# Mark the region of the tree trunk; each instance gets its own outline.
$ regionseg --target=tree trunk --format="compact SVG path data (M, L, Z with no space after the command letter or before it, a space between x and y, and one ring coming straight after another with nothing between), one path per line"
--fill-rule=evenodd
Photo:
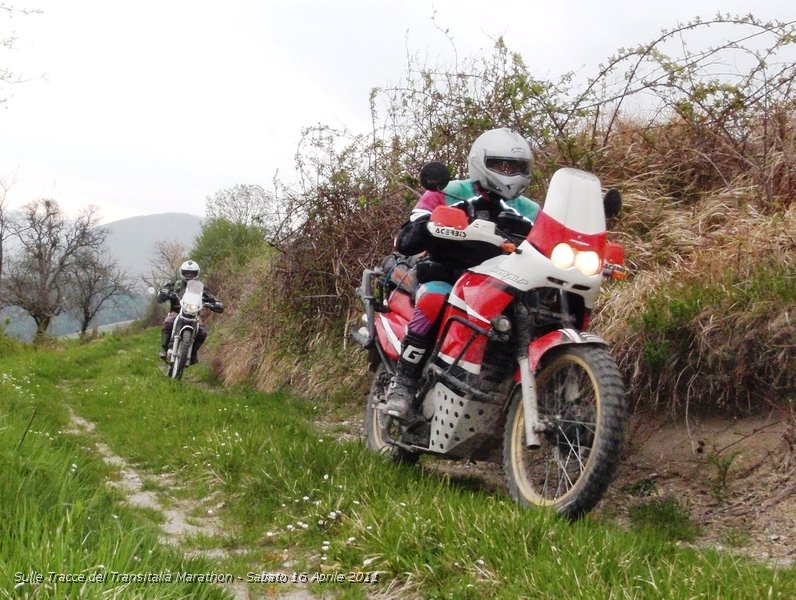
M37 328L34 340L36 342L41 342L45 337L51 321L53 316L47 315L37 315L33 317Z
M83 311L81 319L81 327L80 332L81 336L85 335L88 328L90 322L94 315L87 314L87 311Z

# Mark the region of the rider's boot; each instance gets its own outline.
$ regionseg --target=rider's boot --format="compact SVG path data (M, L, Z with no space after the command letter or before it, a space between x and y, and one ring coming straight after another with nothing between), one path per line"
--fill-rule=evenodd
M408 332L402 343L402 351L396 367L396 372L389 385L386 396L386 404L383 410L386 414L403 421L410 421L414 415L412 403L419 386L419 380L426 355L433 343L433 338L421 336L412 332Z
M170 340L170 333L163 331L161 334L161 346L159 356L162 360L167 362L167 353Z
M198 350L195 346L192 350L190 358L189 365L194 365L198 363L198 357L197 350Z

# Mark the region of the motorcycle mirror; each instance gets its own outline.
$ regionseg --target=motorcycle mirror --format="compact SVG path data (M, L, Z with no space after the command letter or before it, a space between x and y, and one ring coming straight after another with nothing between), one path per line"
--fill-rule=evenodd
M150 286L149 288L148 286L147 292L149 295L153 295L155 294L155 290L154 287Z
M426 190L433 191L440 191L450 182L450 176L448 168L445 164L439 161L432 161L423 166L420 171L420 180L421 184Z
M622 203L621 194L616 188L612 188L607 190L604 196L603 202L604 206L604 210L606 218L611 219L616 217L620 214Z

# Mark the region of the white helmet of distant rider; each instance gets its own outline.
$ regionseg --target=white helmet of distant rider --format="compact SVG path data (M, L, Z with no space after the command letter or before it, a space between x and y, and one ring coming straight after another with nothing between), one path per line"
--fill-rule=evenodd
M469 155L468 162L469 169L468 176L470 180L479 182L482 187L508 200L514 199L521 195L529 183L533 157L529 144L522 136L508 128L499 128L484 132L474 142Z
M180 274L183 280L192 280L198 278L200 271L200 267L194 260L188 260L183 262L180 268Z

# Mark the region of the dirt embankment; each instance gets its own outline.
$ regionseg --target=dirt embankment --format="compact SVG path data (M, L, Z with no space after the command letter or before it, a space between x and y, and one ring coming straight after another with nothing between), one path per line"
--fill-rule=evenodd
M796 562L796 416L775 411L766 416L734 419L722 418L691 418L679 421L666 418L635 417L631 419L624 453L614 481L593 514L597 518L630 526L628 512L631 507L654 498L674 498L687 510L700 532L694 545L720 549L746 556L774 565L791 566ZM478 487L488 492L505 489L505 480L500 465L462 461L454 462L434 459L423 462L423 468L433 472L444 472L468 487ZM350 440L362 434L361 422L357 415L328 432Z
M739 419L701 418L677 422L665 419L632 419L625 456L602 506L621 505L626 507L652 496L668 496L678 499L688 510L702 532L696 544L714 546L777 564L792 565L796 559L796 420L793 415L775 411L765 416Z

